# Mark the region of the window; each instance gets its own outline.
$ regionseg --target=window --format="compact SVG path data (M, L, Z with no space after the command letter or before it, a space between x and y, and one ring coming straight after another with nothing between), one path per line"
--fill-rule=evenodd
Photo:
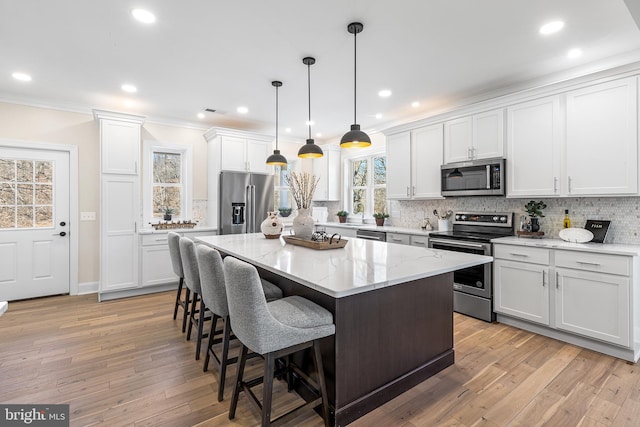
M351 182L349 183L350 187L350 211L355 214L359 214L363 213L367 216L372 216L374 212L386 212L386 157L382 155L376 154L371 156L362 158L358 158L350 160Z
M50 161L0 159L0 228L26 228L53 227L53 172L54 164Z
M287 210L285 209L294 210L296 207L291 194L290 189L285 180L285 176L292 172L295 167L295 162L289 161L286 167L278 166L274 167L275 190L274 207L278 210Z
M143 199L144 204L143 211L145 223L156 223L162 220L166 210L170 210L173 221L190 220L192 200L191 191L191 148L172 144L160 143L156 141L144 141L144 172Z

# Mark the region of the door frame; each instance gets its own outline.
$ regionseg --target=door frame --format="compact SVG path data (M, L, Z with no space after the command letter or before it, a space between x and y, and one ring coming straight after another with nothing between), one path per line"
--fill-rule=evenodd
M69 154L69 295L79 295L78 273L79 263L78 257L79 253L79 243L78 234L79 226L78 222L79 218L78 207L78 147L74 145L41 142L37 141L8 139L0 139L0 146L11 148L27 149L65 152Z

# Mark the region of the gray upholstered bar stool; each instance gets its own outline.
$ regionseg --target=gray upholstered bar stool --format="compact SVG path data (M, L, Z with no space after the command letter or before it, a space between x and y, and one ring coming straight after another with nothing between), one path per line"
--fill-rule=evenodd
M184 275L179 245L180 235L174 232L168 232L168 243L173 272L179 277L179 283L176 295L173 317L174 321L177 317L178 308L181 307L183 311L182 333L184 333L186 329L187 320L189 312L190 292L188 286L185 291L185 300L182 299L182 293L184 282Z
M180 237L179 243L180 251L186 286L190 289L192 295L191 306L189 310L189 320L187 332L187 341L191 338L192 327L195 325L197 329L196 354L194 359L199 360L200 356L202 339L208 337L208 334L203 332L203 329L205 321L211 319L206 316L207 307L201 298L201 286L196 251L196 246L194 242L186 237Z
M212 356L218 368L218 402L223 400L226 373L226 367L237 361L237 357L229 358L228 354L231 335L231 326L229 320L229 312L225 284L224 266L222 258L218 250L200 244L197 248L197 254L203 300L208 309L213 313L203 370L207 371L210 360ZM272 283L261 279L262 289L268 302L283 297L282 290ZM223 339L215 339L217 320L221 318L224 322ZM214 352L214 345L223 342L220 357Z
M299 410L316 407L321 404L325 426L329 426L329 412L323 366L319 343L321 338L332 336L336 332L332 314L318 305L300 296L292 296L267 303L262 291L258 272L254 266L228 256L224 260L227 295L232 329L243 345L239 359L236 379L228 418L234 419L240 391L244 391L249 399L261 412L261 426L278 425L292 420ZM310 347L314 348L312 354L318 377L317 383L291 362L286 368L293 369L299 378L317 391L316 398L271 421L272 391L275 360ZM265 357L264 377L248 380L243 379L245 365L249 349ZM262 405L251 391L251 387L263 383Z

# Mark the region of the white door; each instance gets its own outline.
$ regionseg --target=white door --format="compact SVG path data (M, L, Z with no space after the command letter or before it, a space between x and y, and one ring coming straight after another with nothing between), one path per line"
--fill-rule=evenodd
M69 152L0 147L0 300L8 301L57 294L69 293L70 287L69 230Z

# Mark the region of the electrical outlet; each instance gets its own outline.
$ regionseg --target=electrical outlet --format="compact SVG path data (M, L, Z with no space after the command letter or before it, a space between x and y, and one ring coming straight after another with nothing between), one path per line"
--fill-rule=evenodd
M83 221L95 221L96 219L96 212L80 212L80 220Z

